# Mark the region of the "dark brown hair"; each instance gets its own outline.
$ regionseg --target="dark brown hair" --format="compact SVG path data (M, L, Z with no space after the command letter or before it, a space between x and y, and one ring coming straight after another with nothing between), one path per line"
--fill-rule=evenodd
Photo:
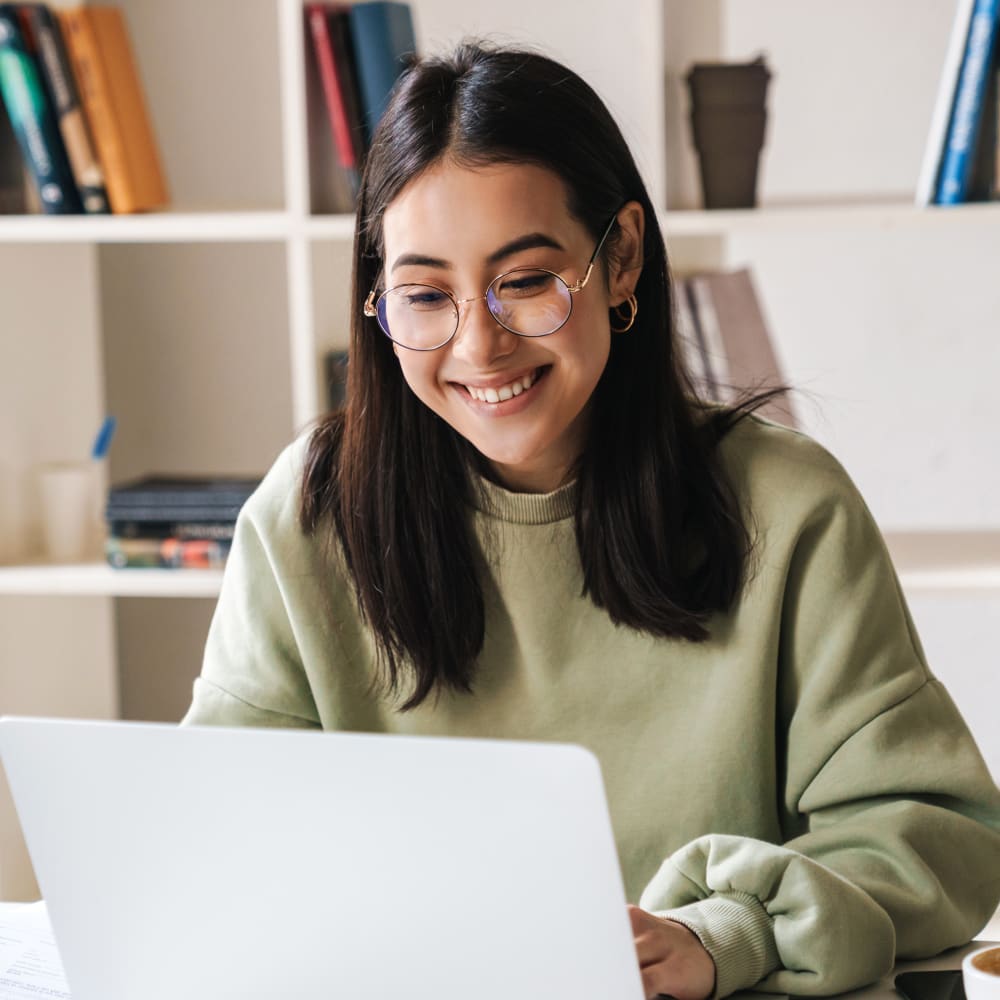
M408 390L388 340L361 310L382 269L382 214L408 183L445 155L468 167L506 162L538 164L561 177L568 194L570 211L597 240L610 217L627 201L639 201L645 214L644 262L635 292L641 307L633 329L612 339L610 358L593 396L587 441L577 463L576 535L586 594L617 624L665 637L704 641L711 614L728 609L744 583L752 542L747 520L717 458L717 442L738 420L768 397L756 397L735 408L708 408L698 402L677 350L667 257L654 210L621 131L591 87L567 68L534 52L466 43L446 57L419 60L403 74L373 140L360 191L354 253L350 358L346 408L321 420L310 441L299 514L305 532L335 532L351 573L360 609L377 642L391 691L409 681L405 711L442 687L469 693L484 638L481 554L468 514L473 506L483 456ZM602 256L615 254L615 230Z

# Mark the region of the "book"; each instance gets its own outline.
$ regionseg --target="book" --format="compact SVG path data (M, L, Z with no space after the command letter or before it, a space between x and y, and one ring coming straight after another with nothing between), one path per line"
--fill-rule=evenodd
M81 205L53 110L50 105L38 67L30 50L30 44L21 26L17 4L0 4L0 93L10 122L46 214L72 214L81 212Z
M186 540L216 540L231 541L235 533L235 519L206 521L204 522L183 520L113 520L108 523L108 534L120 539L133 539L137 538L154 539L176 538Z
M1000 139L998 96L1000 77L1000 40L994 43L993 62L988 75L983 107L976 139L974 156L967 197L967 201L988 201L998 196L997 184L998 146Z
M369 142L387 105L390 93L398 77L416 51L415 36L410 6L404 2L379 2L357 3L350 8L350 26L356 60L363 119L366 134Z
M350 6L338 3L332 5L327 17L333 50L334 62L341 85L355 158L360 172L368 150L360 95L357 61L351 27Z
M259 484L259 478L230 477L167 477L154 475L114 486L109 490L105 510L105 520L110 524L118 522L196 524L235 523L241 508Z
M987 88L987 79L997 32L1000 0L976 0L970 24L961 71L958 81L936 191L936 202L943 205L959 204L967 200L974 155L974 146Z
M332 128L324 86L321 76L319 56L314 39L308 10L305 15L305 35L304 60L307 132L309 139L309 177L310 209L312 213L349 213L354 211L356 192L353 175L342 166L335 136ZM324 5L316 4L318 16L323 17Z
M1000 42L995 46L996 68L994 75L994 92L995 96L993 126L993 131L996 138L994 149L994 173L991 188L992 196L1000 199Z
M11 214L23 214L29 211L26 187L26 169L17 138L5 107L4 102L0 99L0 215Z
M58 17L103 170L110 203L113 213L135 213L161 207L168 202L168 194L159 152L123 14L118 8L103 6L84 6L59 11Z
M350 44L343 30L349 27L347 9L320 3L309 3L305 9L325 101L325 105L339 165L348 179L352 196L356 196L360 182L360 166L363 156L362 143L358 141L359 118L356 107L352 108L352 90L356 89L345 58Z
M957 83L961 69L971 18L975 0L957 0L950 36L936 96L917 187L915 202L918 207L925 207L934 203L943 150L945 145Z
M110 209L103 173L86 120L68 55L56 17L48 7L39 3L21 5L25 20L29 24L37 60L50 102L55 114L78 192L83 211L89 214L108 214Z
M743 392L764 390L784 385L784 380L771 333L750 271L746 268L728 272L708 272L689 276L687 282L692 292L690 299L704 345L704 354L713 398L723 402L733 401ZM758 412L767 418L791 427L797 426L797 418L789 401L779 397L762 406Z
M165 538L143 538L127 539L110 536L105 542L105 553L108 564L117 569L137 568L184 569L220 569L224 567L232 544L229 540Z

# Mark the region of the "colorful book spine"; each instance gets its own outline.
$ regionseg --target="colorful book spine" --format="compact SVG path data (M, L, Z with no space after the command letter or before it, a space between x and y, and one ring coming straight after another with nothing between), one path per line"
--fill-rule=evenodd
M355 4L350 10L350 24L357 65L360 95L365 126L368 136L372 135L386 108L391 91L399 75L406 68L408 57L416 53L415 34L409 4L396 2L371 2Z
M235 533L235 522L207 522L113 520L108 523L108 534L120 539L161 539L176 538L186 540L206 540L231 541Z
M309 26L325 99L325 103L339 163L349 179L352 192L356 194L359 185L360 163L355 147L352 123L349 114L344 65L339 65L335 49L331 22L335 11L324 4L315 3L306 5L306 15Z
M156 142L122 12L115 7L87 6L59 11L59 20L103 169L111 208L114 213L133 213L162 207L169 199Z
M942 158L957 85L968 35L968 31L975 0L958 0L948 45L939 83L919 177L915 201L918 207L926 207L934 202Z
M87 124L69 59L57 21L50 9L42 4L28 4L24 9L33 37L35 52L51 104L54 110L84 212L91 214L108 214L110 209L103 173Z
M976 0L954 102L936 195L936 202L943 205L961 204L967 200L975 151L975 145L987 87L987 79L997 32L1000 0Z
M189 540L173 538L163 539L123 539L112 536L107 539L105 549L107 562L114 568L206 569L223 569L231 547L231 542L224 540Z
M361 107L357 65L351 27L350 7L336 3L327 18L333 50L334 60L346 107L354 156L360 172L368 149Z
M19 22L18 4L0 4L0 92L20 148L34 180L44 212L48 214L72 214L81 212L81 205L55 117L49 103L39 71Z

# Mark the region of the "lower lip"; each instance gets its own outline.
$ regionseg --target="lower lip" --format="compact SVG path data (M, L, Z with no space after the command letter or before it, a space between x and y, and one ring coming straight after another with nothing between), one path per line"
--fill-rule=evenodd
M550 367L543 367L531 386L518 395L506 400L496 403L485 402L472 396L463 385L453 384L456 391L465 403L478 414L490 417L502 417L515 415L530 405L548 376L550 371Z

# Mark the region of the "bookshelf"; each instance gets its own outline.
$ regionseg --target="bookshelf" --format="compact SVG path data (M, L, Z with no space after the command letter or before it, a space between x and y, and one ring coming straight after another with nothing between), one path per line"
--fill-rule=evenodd
M991 332L1000 304L992 257L1000 227L1000 204L917 211L911 203L951 19L951 4L911 6L907 0L847 0L833 9L791 0L636 0L581 9L565 0L541 6L535 0L412 0L418 40L426 52L471 33L538 42L579 70L609 102L632 145L661 215L675 269L752 265L788 377L805 391L804 427L835 451L854 476L886 533L907 592L923 603L933 644L947 652L948 625L969 606L1000 613L1000 435L991 405L1000 341ZM0 514L15 524L21 552L0 569L0 710L15 713L162 718L175 714L196 671L219 574L113 571L103 566L41 566L31 469L38 462L83 457L106 411L120 419L108 473L114 482L152 471L235 474L260 472L322 409L322 353L346 345L352 217L310 213L310 160L321 146L310 136L303 73L301 0L123 0L172 192L172 210L136 218L0 218L0 283L5 294L0 353ZM773 71L759 210L699 212L696 170L684 119L683 73L693 59L750 57L765 49ZM33 888L12 815L0 796L0 899L28 895ZM940 661L938 672L983 671L985 648L976 663ZM986 747L1000 774L1000 746Z

